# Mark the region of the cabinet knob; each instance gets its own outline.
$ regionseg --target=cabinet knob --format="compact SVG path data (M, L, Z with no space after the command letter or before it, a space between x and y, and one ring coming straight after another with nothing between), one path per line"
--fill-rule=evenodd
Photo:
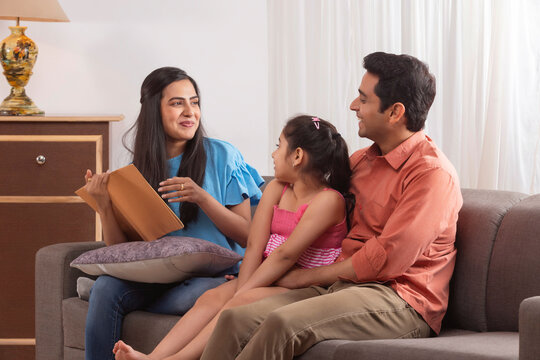
M40 155L36 157L36 163L40 165L41 165L45 164L46 160L46 157L42 155Z

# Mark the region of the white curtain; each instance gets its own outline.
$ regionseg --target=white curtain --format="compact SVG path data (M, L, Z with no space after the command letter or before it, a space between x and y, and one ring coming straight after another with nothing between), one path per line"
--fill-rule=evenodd
M275 143L286 120L297 113L307 113L319 116L333 122L347 140L351 152L372 143L357 136L357 120L348 107L357 94L357 89L364 72L362 61L364 56L375 51L410 54L426 62L437 79L437 95L426 123L426 132L448 156L458 171L462 187L509 190L530 193L540 193L540 87L540 27L536 19L540 16L540 2L533 0L318 0L268 0L269 80L269 115L271 144Z

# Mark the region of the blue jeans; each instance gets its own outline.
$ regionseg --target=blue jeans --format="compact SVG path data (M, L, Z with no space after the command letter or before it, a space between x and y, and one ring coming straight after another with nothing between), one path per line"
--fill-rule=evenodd
M143 310L156 313L182 315L186 313L194 304L198 297L207 290L215 287L227 281L223 276L192 278L181 283L165 284L152 284L132 282L104 275L97 279L90 292L89 307L86 321L85 336L85 360L98 360L115 359L112 350L115 343L120 340L124 316L135 310Z

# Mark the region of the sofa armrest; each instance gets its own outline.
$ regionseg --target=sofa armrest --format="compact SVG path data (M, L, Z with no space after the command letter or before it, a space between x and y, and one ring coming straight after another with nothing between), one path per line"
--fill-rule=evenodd
M532 360L537 359L540 352L540 296L536 296L525 299L521 302L519 310L519 360Z
M41 249L36 253L35 274L35 327L36 345L36 360L53 360L63 359L63 348L62 303L63 299L76 296L76 281L78 277L85 275L80 270L69 267L70 262L84 252L104 246L103 242L79 242L75 243L61 243L47 246Z

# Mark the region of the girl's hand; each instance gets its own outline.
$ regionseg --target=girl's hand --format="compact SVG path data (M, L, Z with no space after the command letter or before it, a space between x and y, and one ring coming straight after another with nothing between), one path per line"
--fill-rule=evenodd
M173 177L159 183L160 187L157 191L163 193L161 198L168 199L168 202L184 202L186 201L194 203L200 206L210 195L203 189L196 184L190 177Z
M225 275L225 277L227 280L228 281L234 280L236 277L235 275Z
M102 214L111 208L111 202L109 194L107 188L107 184L110 172L99 174L92 174L91 170L88 169L85 175L85 180L86 184L85 187L88 193L96 200L96 204L98 209L98 213Z

